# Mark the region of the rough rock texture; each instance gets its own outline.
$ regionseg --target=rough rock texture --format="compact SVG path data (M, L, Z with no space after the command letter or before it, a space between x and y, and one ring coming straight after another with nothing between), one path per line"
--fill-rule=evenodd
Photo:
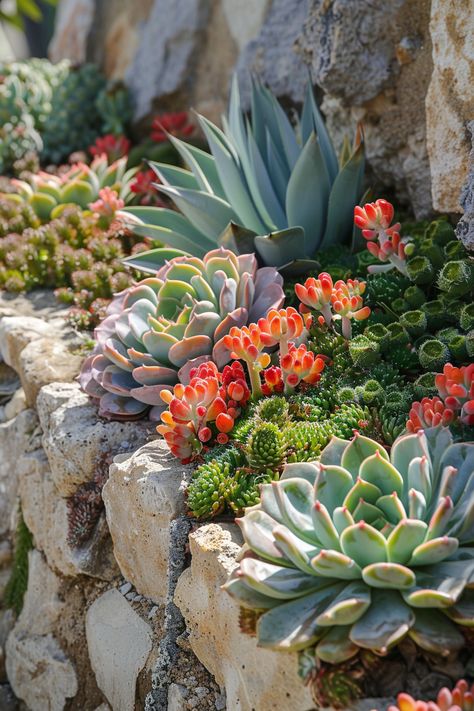
M48 567L42 555L37 550L29 553L29 583L22 611L14 628L8 638L6 646L6 666L9 680L17 696L24 700L31 711L43 711L48 708L52 711L62 711L67 699L75 696L78 690L77 678L74 667L53 635L56 624L63 611L65 603L59 596L60 580Z
M76 65L84 62L86 58L87 39L94 17L94 0L62 0L57 14L55 35L49 47L49 54L52 61L56 62L65 57L69 58Z
M38 399L38 410L43 431L43 446L48 457L54 483L61 496L72 496L79 485L90 481L96 468L117 453L132 450L141 445L153 432L153 426L144 422L108 422L97 418L97 409L76 383L54 384L43 388Z
M469 172L461 194L460 202L463 209L464 213L456 228L456 234L467 249L474 251L474 120L467 123L471 136L471 143L472 145L469 157Z
M29 406L33 406L40 390L43 386L53 382L71 382L79 373L83 359L82 355L72 351L71 346L61 340L52 340L48 337L38 339L29 344L22 350L19 361L19 375L25 394L26 401Z
M433 71L426 99L427 140L432 180L433 205L436 210L450 212L460 212L460 193L468 172L468 157L471 144L466 123L474 118L474 96L472 91L474 58L474 13L470 0L461 0L455 3L447 3L443 0L432 0L431 11L430 29L433 46Z
M150 626L140 618L120 593L116 589L111 589L95 601L88 610L86 618L87 643L92 666L96 675L97 683L106 696L114 711L129 711L134 708L137 677L143 667L152 648L152 638Z
M114 546L115 557L125 578L133 583L138 592L160 603L166 595L170 521L185 511L183 494L180 488L184 469L177 459L170 455L164 441L155 441L145 445L131 455L119 455L110 468L109 478L103 489L103 495L108 523Z
M192 649L200 660L214 675L218 684L225 688L228 708L238 711L275 711L285 708L305 711L312 707L310 694L298 677L295 655L277 653L257 648L254 638L241 635L238 622L238 607L228 595L223 594L220 588L236 565L235 559L242 541L238 527L231 524L211 524L200 527L190 535L191 566L180 577L175 595L175 601L185 618L190 634L189 641Z

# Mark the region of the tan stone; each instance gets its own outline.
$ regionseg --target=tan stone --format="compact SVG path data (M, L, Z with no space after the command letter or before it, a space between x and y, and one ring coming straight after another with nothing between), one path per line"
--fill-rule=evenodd
M143 446L131 455L117 457L110 468L109 478L103 489L103 495L108 523L113 542L115 556L124 577L134 585L138 592L158 602L163 601L167 590L167 571L169 547L169 527L171 520L185 512L184 499L180 486L185 469L169 452L163 441L155 441Z
M26 316L8 316L0 319L0 353L3 360L16 371L19 372L20 364L19 360L22 350L33 341L45 336L53 337L53 331L46 321L38 318Z
M44 385L56 382L70 382L78 375L83 361L83 356L74 353L64 340L56 340L51 337L37 339L25 346L20 355L18 370L20 378L25 394L26 401L29 406L34 406L39 392Z
M459 202L460 193L467 176L470 144L466 123L474 117L474 95L473 91L474 69L474 15L471 0L461 0L454 3L443 0L433 0L431 6L430 30L433 47L433 71L426 99L427 143L431 169L433 206L436 210L444 212L462 212Z
M238 606L220 587L237 564L235 560L242 541L238 527L232 524L211 524L200 527L190 535L191 566L180 577L175 595L175 601L185 618L190 634L189 641L192 649L203 664L215 677L218 684L225 688L227 696L227 708L237 711L280 711L284 708L305 711L313 707L310 694L297 675L297 655L269 651L257 647L255 639L240 633L238 618Z
M49 56L53 62L57 62L61 59L68 58L75 64L81 64L86 61L87 41L94 17L95 4L93 0L62 0L59 5L56 21L54 35L49 47Z

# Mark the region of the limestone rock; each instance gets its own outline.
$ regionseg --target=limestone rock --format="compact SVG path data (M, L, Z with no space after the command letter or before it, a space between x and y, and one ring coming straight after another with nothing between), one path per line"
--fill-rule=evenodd
M81 64L86 61L87 39L94 17L94 0L62 0L59 5L56 19L54 35L49 47L49 54L51 61L57 62L66 56L75 64Z
M0 354L3 360L16 371L19 372L20 368L20 355L23 349L33 341L42 337L53 337L53 331L51 326L45 321L39 318L24 316L7 316L0 319Z
M180 486L185 468L169 452L164 442L159 440L147 444L129 456L118 456L110 468L109 478L103 489L103 495L108 523L114 546L114 554L124 577L133 583L138 592L158 602L163 600L166 594L169 541L169 527L171 520L184 513L184 500Z
M472 146L469 158L469 172L460 197L460 203L463 209L464 213L456 228L456 234L467 250L474 251L474 120L467 123L471 136L471 142Z
M66 703L66 699L74 697L78 690L76 674L72 664L53 635L54 627L62 612L65 604L59 597L60 580L48 567L41 553L34 550L29 553L29 573L28 588L25 595L23 609L6 643L6 665L8 677L16 696L23 700L31 711L43 711L47 708L51 711L62 711Z
M15 392L10 400L6 404L4 408L4 412L6 420L14 419L18 414L27 408L26 399L25 394L23 388L19 387Z
M146 422L109 422L98 418L96 407L80 389L79 384L68 384L54 383L43 388L38 396L37 406L43 433L43 446L47 454L54 483L61 496L72 496L79 485L92 480L97 467L103 466L108 458L120 452L134 450L153 434L154 430L153 426Z
M239 629L237 604L219 588L237 564L235 560L242 541L238 527L232 524L210 524L200 527L190 535L191 565L180 577L175 595L175 601L185 618L190 634L189 640L192 650L204 665L215 677L218 684L226 690L228 708L237 711L280 711L284 699L285 708L305 711L313 706L309 692L298 677L296 655L279 653L258 648L254 638L243 635Z
M251 40L241 53L237 64L244 102L248 104L249 98L250 80L249 73L254 72L263 79L278 96L288 97L295 101L302 101L308 74L307 69L301 55L296 53L295 45L308 14L308 0L289 1L285 0L273 0L270 4L258 36ZM263 14L261 5L259 5L257 12Z
M4 534L10 529L10 516L14 506L18 488L18 472L17 468L18 462L24 453L35 450L39 443L39 434L37 430L38 421L36 414L33 410L25 410L11 420L0 425L0 450L1 454L0 461L0 535Z
M98 685L115 711L129 711L134 708L136 684L138 675L145 665L152 648L152 640L151 629L146 622L142 620L124 598L116 589L111 589L98 598L90 607L86 616L86 629L88 649L92 667L95 673Z
M52 382L70 382L78 375L83 361L83 356L73 353L67 343L62 340L56 340L49 337L38 339L30 343L22 350L19 360L19 366L18 370L28 405L34 406L41 387Z
M60 496L54 484L46 455L41 448L22 458L19 464L20 496L24 520L33 535L35 546L44 552L49 566L67 576L75 576L85 574L105 580L112 580L119 572L113 555L112 546L104 514L100 517L90 538L79 547L72 547L68 539L69 530L67 500Z
M448 212L460 212L460 194L467 176L470 144L466 123L474 118L474 98L472 90L472 76L474 36L474 16L471 3L467 0L457 3L447 3L442 0L433 0L431 4L430 30L433 47L433 71L426 99L427 140L432 180L433 205L436 210Z

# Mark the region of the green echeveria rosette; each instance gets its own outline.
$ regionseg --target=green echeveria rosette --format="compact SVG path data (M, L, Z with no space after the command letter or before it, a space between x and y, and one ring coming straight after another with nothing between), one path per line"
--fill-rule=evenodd
M424 651L445 656L460 649L466 643L461 629L474 625L474 444L454 444L448 428L438 428L398 437L389 455L379 443L359 435L350 442L333 437L317 462L287 465L280 481L261 487L261 504L247 510L239 522L246 545L240 563L224 587L242 606L263 611L257 625L258 645L282 651L297 651L314 646L318 659L337 665L355 656L361 648L383 655L408 635Z
M116 296L109 306L105 320L95 329L96 349L83 365L80 380L83 389L99 402L99 414L110 419L132 419L143 416L150 407L161 404L160 391L170 389L178 382L180 369L212 358L220 369L230 360L230 355L223 342L223 338L233 326L241 327L266 315L268 309L281 307L283 299L282 278L272 266L258 269L255 254L237 256L229 250L220 248L210 252L202 259L190 257L176 257L169 260L154 276L140 282Z

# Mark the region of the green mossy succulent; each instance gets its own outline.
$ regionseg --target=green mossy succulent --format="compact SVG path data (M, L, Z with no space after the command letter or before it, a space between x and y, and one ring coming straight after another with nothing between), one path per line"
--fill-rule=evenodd
M22 611L24 596L27 590L28 578L28 556L29 552L33 547L33 537L26 524L20 510L15 536L15 544L13 565L11 574L4 591L3 602L5 607L13 609L17 616Z
M274 396L262 399L255 408L255 419L272 423L281 427L285 426L287 424L289 417L289 405L287 399L282 396Z
M407 262L407 273L409 278L414 284L421 285L425 285L431 283L435 275L435 267L427 256L419 255L414 257Z
M463 306L460 314L459 323L461 329L465 331L469 331L474 328L474 303L470 303Z
M474 260L470 258L469 259L457 260L451 261L445 264L438 275L437 284L440 290L446 293L447 297L458 298L474 291Z
M425 302L420 307L426 317L428 328L433 331L441 327L448 320L447 316L446 307L440 299L436 299L434 300Z
M428 372L421 375L414 381L413 386L414 397L413 400L421 400L425 397L432 397L437 394L437 389L435 383L436 372Z
M436 339L429 339L422 344L418 351L419 361L423 370L440 372L445 364L449 362L451 355L450 351L447 345L440 340Z
M248 440L245 449L249 466L253 469L259 472L276 471L284 462L288 444L285 435L278 425L271 422L256 422Z
M328 443L332 435L332 429L331 424L327 421L323 421L319 423L305 422L297 422L289 424L285 431L285 437L288 444L289 453L286 459L287 462L295 462L314 461L320 454L322 450Z
M224 587L242 606L261 611L256 630L259 646L285 651L298 651L313 647L320 662L339 665L356 656L361 649L384 655L407 636L424 651L443 656L459 651L465 643L461 629L472 624L473 595L469 585L474 573L474 551L471 545L474 536L472 495L467 496L474 464L474 444L452 444L452 437L445 427L403 436L396 440L389 455L379 443L359 435L349 442L336 438L324 449L319 462L288 464L280 481L261 488L261 504L248 510L239 522L248 551Z
M353 363L356 367L366 368L376 363L380 360L380 346L378 342L364 335L360 335L353 338L349 343L349 353Z
M415 310L411 311L407 311L401 315L399 321L402 326L412 338L417 338L426 332L427 324L427 319L425 313L420 310Z
M409 280L401 274L397 272L391 272L384 274L385 273L369 275L367 279L367 284L364 302L372 308L383 305L390 306L394 299L398 298L410 284Z
M426 301L426 296L422 289L415 285L410 285L405 291L403 295L405 299L410 305L412 309L417 309L421 307Z

